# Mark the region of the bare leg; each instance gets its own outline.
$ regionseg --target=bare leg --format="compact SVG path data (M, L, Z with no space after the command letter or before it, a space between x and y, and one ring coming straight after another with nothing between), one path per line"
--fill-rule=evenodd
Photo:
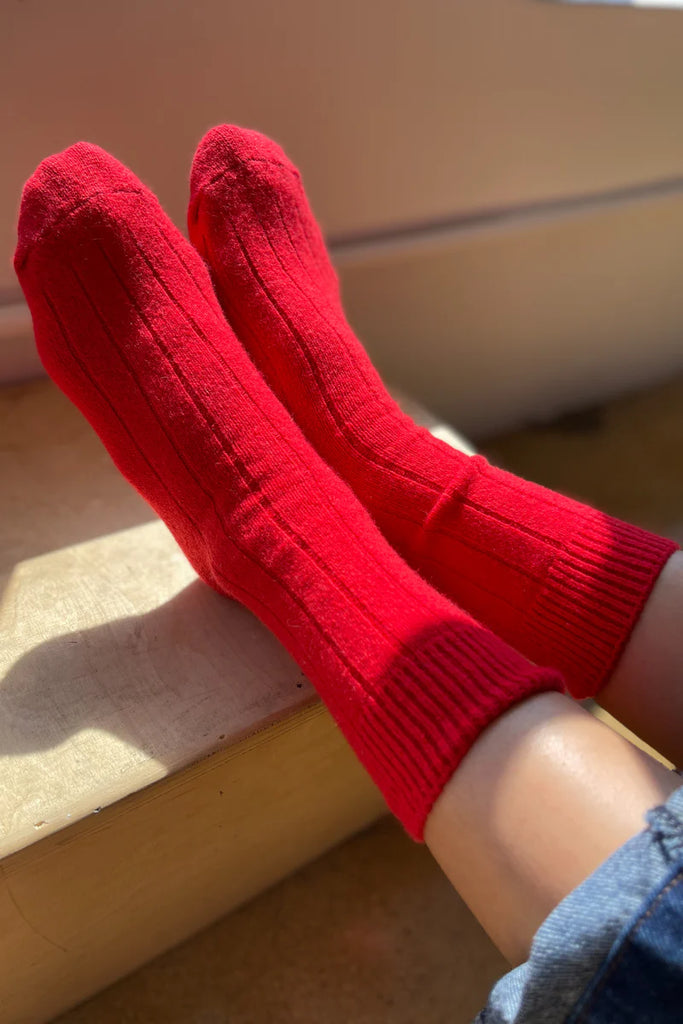
M608 683L596 698L606 710L676 765L683 765L683 552L677 552L669 560L663 570L617 666Z
M642 829L644 812L665 800L681 783L678 777L591 716L568 697L553 693L536 696L513 708L487 728L465 758L438 799L428 819L425 833L426 843L452 883L504 954L514 963L526 958L533 934L555 905L629 838Z

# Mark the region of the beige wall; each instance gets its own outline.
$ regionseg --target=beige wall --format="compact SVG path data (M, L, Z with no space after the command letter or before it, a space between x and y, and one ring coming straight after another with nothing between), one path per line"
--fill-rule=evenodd
M127 162L157 191L173 217L183 223L188 167L194 145L207 126L228 119L257 127L277 137L301 166L316 209L332 237L370 239L379 231L561 197L578 197L680 177L683 195L683 133L680 129L683 89L683 13L544 4L538 0L354 0L339 5L317 0L198 0L120 0L113 6L85 0L33 0L3 5L0 34L1 136L5 144L0 169L0 293L9 303L18 297L10 263L19 186L41 157L82 137L99 143ZM536 361L543 335L546 364L541 380L557 402L572 403L613 384L613 359L623 351L632 377L682 363L676 343L680 312L655 300L676 288L677 268L662 259L674 247L674 229L655 200L632 219L626 205L614 210L576 229L590 242L577 267L566 215L531 240L525 224L506 232L499 251L490 239L485 251L471 234L452 232L437 256L403 246L399 260L345 262L345 281L352 312L388 375L409 388L414 375L423 397L469 422L472 399L461 394L477 387L477 425L526 416L539 405L535 377L521 377ZM26 330L3 329L5 356L0 355L0 377L21 376L36 370ZM647 337L639 338L633 318L599 305L604 276L615 289L623 267L630 301L648 310ZM408 323L419 333L420 370L410 371ZM398 328L385 309L392 294L403 314ZM597 256L601 250L620 257L608 273ZM553 270L578 281L573 303L567 281L553 277ZM504 378L497 368L501 347L508 352ZM602 346L602 356L581 357L590 346Z
M526 419L540 419L658 379L683 363L683 196L522 225L508 232L481 232L411 255L386 256L343 269L347 310L381 371L404 382L414 396L428 402L434 411L455 421L465 432L477 437Z

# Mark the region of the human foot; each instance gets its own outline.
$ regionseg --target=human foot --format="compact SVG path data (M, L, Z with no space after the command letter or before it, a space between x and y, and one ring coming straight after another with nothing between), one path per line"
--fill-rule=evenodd
M350 490L313 450L259 374L222 316L203 262L165 216L154 196L124 167L97 147L81 144L43 162L24 188L15 265L33 315L39 353L49 373L92 423L121 471L164 519L199 574L216 589L241 601L270 627L309 676L393 810L413 835L420 837L427 814L446 781L486 725L513 704L538 691L562 686L556 673L535 667L429 587L388 546Z
M318 451L350 485L395 548L423 576L536 662L554 664L564 672L574 696L594 695L608 679L659 574L676 545L490 466L482 457L468 457L438 440L400 413L345 319L333 270L294 165L274 142L256 133L229 125L212 129L199 145L192 169L189 226L191 239L210 266L217 294L232 325L267 380Z

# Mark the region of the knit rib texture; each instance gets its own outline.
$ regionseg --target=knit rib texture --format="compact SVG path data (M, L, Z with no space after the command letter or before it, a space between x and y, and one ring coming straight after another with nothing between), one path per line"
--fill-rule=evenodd
M657 578L677 544L490 466L485 459L461 454L416 425L396 406L346 320L335 275L295 166L277 144L257 133L227 124L211 130L200 144L193 163L188 221L191 239L208 264L224 312L261 372L318 452L344 478L397 551L427 580L535 662L553 665L563 672L574 697L594 696L610 677Z
M390 806L411 834L420 839L427 815L443 787L482 730L508 708L532 694L563 686L558 673L533 665L427 584L392 549L348 487L311 447L256 368L221 313L205 265L164 214L155 198L130 171L97 147L81 143L42 163L23 191L15 266L33 316L38 351L49 374L91 422L120 470L164 520L200 576L221 593L241 601L275 633L310 678Z

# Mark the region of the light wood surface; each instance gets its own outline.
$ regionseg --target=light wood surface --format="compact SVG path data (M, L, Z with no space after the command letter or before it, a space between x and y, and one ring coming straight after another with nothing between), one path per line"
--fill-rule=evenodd
M0 1024L35 1024L74 1004L211 921L383 813L386 806L307 681L285 650L249 612L199 582L168 531L118 474L89 426L48 381L0 391L0 525L0 964ZM466 444L453 431L412 407L436 431L453 444Z
M277 718L297 711L316 698L311 686L281 646L252 615L199 582L166 528L157 521L19 563L7 582L0 607L0 632L6 638L0 653L0 858L221 748L226 748Z
M222 598L199 581L164 525L157 519L53 550L67 528L96 533L115 525L119 477L90 428L48 382L5 390L0 396L0 423L4 434L3 575L0 581L0 774L0 858L214 752L317 700L315 692L284 649L252 615L235 602ZM131 505L128 485L122 481L122 516L153 514L136 497ZM412 405L411 410L453 444L465 444L454 432ZM33 547L50 549L34 557L20 558ZM115 508L101 498L104 489ZM80 524L74 508L81 502Z
M7 858L0 862L0 1021L4 1024L40 1024L197 931L353 832L375 820L382 812L383 802L322 707L316 704L193 766L139 792Z
M294 662L257 620L198 581L167 530L118 475L90 428L48 381L0 393L0 522L2 526L0 597L0 1019L3 1024L43 1021L180 940L384 812L383 802Z

